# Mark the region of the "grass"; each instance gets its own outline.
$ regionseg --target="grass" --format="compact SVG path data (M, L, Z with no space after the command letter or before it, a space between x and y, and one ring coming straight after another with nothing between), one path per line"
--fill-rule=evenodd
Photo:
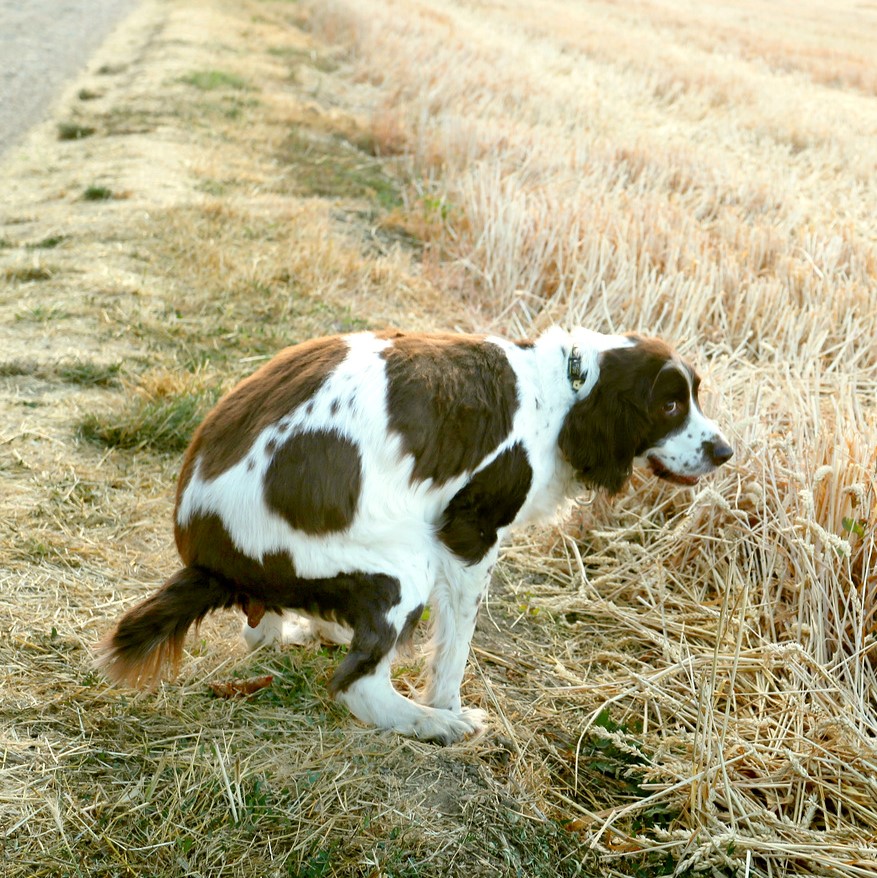
M399 184L388 172L385 164L345 138L337 136L315 138L299 131L291 132L280 152L280 159L288 165L294 188L301 194L329 198L363 199L376 202L381 210L390 211L401 206L402 196Z
M31 376L46 380L57 380L85 387L115 387L119 385L122 366L121 362L109 363L100 363L90 360L77 359L65 360L55 363L46 363L31 359L12 359L0 363L0 377L19 376Z
M28 249L54 249L64 242L68 236L61 234L54 234L45 237L39 240L25 245Z
M4 279L11 282L26 283L50 280L54 273L53 269L45 265L33 264L34 265L18 266L5 269L3 273Z
M118 385L122 366L121 362L109 363L98 363L87 360L75 360L58 364L56 371L59 378L64 381L82 386L99 387L113 387Z
M68 318L70 314L62 307L52 304L38 304L15 314L15 322L26 322L38 324L43 324ZM46 281L50 279L53 273L48 269L41 269L39 275L33 276L29 273L24 276L16 275L15 279L21 281L31 281L35 280Z
M58 124L57 133L58 131L58 139L62 141L78 140L90 137L95 134L96 130L94 127L72 122L64 122Z
M0 598L4 621L0 647L0 873L5 875L444 876L861 876L875 872L875 679L877 464L875 112L871 103L873 20L851 3L822 7L693 7L674 1L637 9L586 2L481 4L427 0L411 8L378 0L289 3L272 0L181 2L164 7L142 53L125 46L102 60L101 101L77 101L76 118L99 131L138 130L137 144L95 136L70 165L71 142L39 150L39 168L14 166L1 242L3 313ZM91 668L91 648L121 613L175 571L171 515L181 448L216 395L286 344L326 332L390 325L532 334L553 321L661 334L676 342L704 374L704 407L733 434L737 455L723 473L693 491L665 487L640 474L618 499L587 498L557 527L520 533L504 552L476 633L463 699L490 712L493 727L483 739L443 750L360 727L325 691L341 653L325 648L243 654L233 614L213 616L190 641L179 679L149 694L112 689ZM91 178L131 194L107 212L68 196ZM275 681L250 699L214 698L209 683L270 674ZM422 684L420 645L395 671L403 692ZM26 277L33 248L55 250L45 277ZM105 174L124 166L124 183Z
M114 195L113 191L108 187L96 185L89 185L83 192L81 196L82 200L90 202L99 201L104 201L112 199Z
M203 70L190 73L180 78L180 81L201 91L211 91L223 89L239 90L247 90L251 88L243 78L235 74L219 70Z
M85 416L79 426L80 435L88 441L97 442L109 448L136 450L146 449L159 453L170 453L184 451L198 425L220 396L218 389L204 386L200 377L173 374L151 373L141 378L121 410L103 414L91 413ZM83 377L83 371L79 371L76 377Z

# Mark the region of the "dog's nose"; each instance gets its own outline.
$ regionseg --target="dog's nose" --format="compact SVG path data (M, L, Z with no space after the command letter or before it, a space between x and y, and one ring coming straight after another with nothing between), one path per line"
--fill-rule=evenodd
M717 438L703 442L703 451L708 460L715 466L719 466L728 461L733 455L733 450L722 438Z

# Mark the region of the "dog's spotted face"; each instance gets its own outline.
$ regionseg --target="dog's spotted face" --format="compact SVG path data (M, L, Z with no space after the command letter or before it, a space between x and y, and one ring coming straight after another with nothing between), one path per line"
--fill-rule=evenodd
M651 471L662 479L679 484L694 485L699 479L730 459L733 452L717 425L702 413L698 400L699 377L690 366L676 357L665 363L659 371L651 390L649 408L652 430L637 452L637 458L646 460Z
M599 361L599 377L590 392L570 410L559 439L561 450L585 484L615 493L625 484L635 464L646 465L656 477L678 484L691 485L730 459L733 452L717 425L702 413L698 400L699 378L693 368L661 340L630 335L627 342L602 352Z

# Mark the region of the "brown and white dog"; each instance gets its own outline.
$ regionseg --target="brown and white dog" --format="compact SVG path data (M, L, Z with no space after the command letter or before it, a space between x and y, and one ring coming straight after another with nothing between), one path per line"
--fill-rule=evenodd
M246 614L245 637L250 645L299 640L304 625L314 634L351 643L330 684L334 693L361 721L419 738L451 743L483 727L484 713L461 705L460 688L476 617L501 540L509 528L553 516L564 501L586 487L618 493L639 460L661 478L689 485L733 456L726 439L698 407L698 376L663 341L553 328L533 342L511 342L498 337L453 334L361 333L312 340L285 350L226 395L201 424L185 456L177 491L174 535L184 566L156 593L129 611L99 648L99 662L112 680L134 684L158 680L165 662L178 663L187 630L212 610L237 606ZM417 703L394 690L389 672L397 646L409 637L429 602L433 621L429 685Z

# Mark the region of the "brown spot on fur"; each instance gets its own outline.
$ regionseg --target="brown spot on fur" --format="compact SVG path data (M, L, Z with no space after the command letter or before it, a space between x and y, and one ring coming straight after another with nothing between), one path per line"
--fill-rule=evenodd
M190 477L195 461L200 458L202 477L206 480L213 479L234 465L245 455L261 432L310 399L348 354L347 343L341 337L327 337L308 341L285 350L250 376L242 381L220 400L198 429L185 455L177 490L178 501Z
M264 603L258 600L253 599L247 601L245 610L249 627L254 628L258 626L265 614L266 610Z
M439 536L442 542L461 559L471 565L481 560L497 541L497 530L511 524L528 494L532 481L532 470L523 446L516 444L499 455L486 467L478 472L452 499L443 513Z
M360 455L354 443L334 432L318 430L292 436L279 448L267 469L264 480L264 494L267 505L280 515L294 528L310 534L319 534L343 530L351 524L355 515L361 486L362 472Z
M406 620L400 633L397 641L400 645L404 646L410 643L417 627L422 618L425 605L420 603L407 615Z
M415 460L412 478L419 481L431 479L439 485L473 468L509 434L518 404L516 378L504 352L481 336L450 334L415 334L396 333L383 336L393 342L383 353L388 381L388 411L390 428L401 436L404 448Z

